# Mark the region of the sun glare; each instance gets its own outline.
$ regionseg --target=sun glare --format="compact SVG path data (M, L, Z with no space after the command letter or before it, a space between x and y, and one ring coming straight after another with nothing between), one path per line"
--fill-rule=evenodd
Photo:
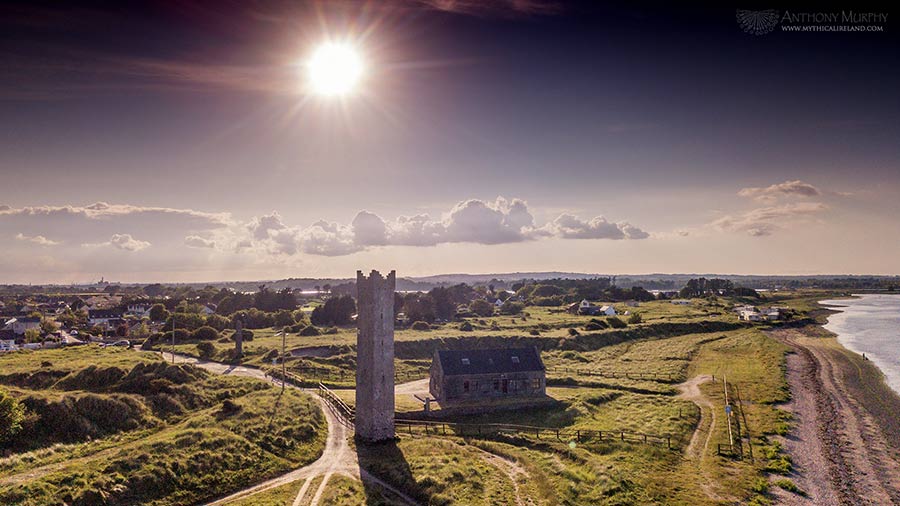
M326 95L342 95L353 91L363 75L364 67L361 57L355 48L348 44L328 42L322 45L316 49L308 63L308 74L310 85L315 92Z

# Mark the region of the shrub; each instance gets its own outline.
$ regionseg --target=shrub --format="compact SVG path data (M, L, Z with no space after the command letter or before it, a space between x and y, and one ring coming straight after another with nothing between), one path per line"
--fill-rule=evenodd
M775 485L785 490L802 496L807 496L806 492L799 488L794 482L789 479L779 479L775 481Z
M203 341L196 345L197 350L200 357L206 359L212 357L216 350L215 345L211 342L207 341Z
M215 328L208 326L203 326L192 332L191 337L193 340L210 341L215 340L219 338L219 333Z
M573 328L569 328L568 331L569 335L574 337L580 335L577 329Z
M632 313L629 317L627 321L630 324L637 324L642 323L642 317L640 313Z
M461 331L469 332L474 330L474 329L471 323L467 321L465 321L460 324L459 329Z
M8 394L4 390L0 390L0 444L11 439L21 430L23 422L25 418L25 409L18 400Z
M319 329L313 325L308 325L302 329L299 333L300 336L317 336L321 334Z
M623 321L618 317L612 316L607 319L607 322L611 328L619 329L627 327L627 323Z
M426 331L431 330L431 327L427 322L423 321L416 321L411 325L411 329L413 330L420 331Z
M538 336L540 335L540 331L536 329L533 329L529 331L529 334L532 336Z
M524 310L525 306L522 302L516 302L506 301L500 308L500 312L505 315L512 315L521 313Z

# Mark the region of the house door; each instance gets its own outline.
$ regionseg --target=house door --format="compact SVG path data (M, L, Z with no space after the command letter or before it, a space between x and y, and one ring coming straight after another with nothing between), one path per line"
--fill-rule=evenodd
M506 394L507 392L508 394L508 381L507 379L503 379L502 382L502 393Z

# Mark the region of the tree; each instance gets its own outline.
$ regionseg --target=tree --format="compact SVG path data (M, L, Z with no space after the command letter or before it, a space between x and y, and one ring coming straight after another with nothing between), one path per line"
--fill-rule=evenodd
M42 318L40 325L41 330L43 334L49 334L57 331L59 327L54 321L48 318Z
M311 316L312 323L316 325L346 325L350 323L352 319L352 315L356 312L356 305L354 299L348 295L337 297L333 297L329 299L322 305L316 307Z
M640 313L635 312L630 315L627 321L630 324L637 324L642 323L642 317Z
M193 340L210 341L215 340L219 338L219 334L217 330L209 326L202 326L192 332L191 337Z
M25 331L24 339L26 343L35 343L42 342L41 331L36 328L30 328Z
M169 313L166 309L164 305L159 303L154 305L150 308L149 315L151 321L164 321L168 319Z
M10 395L4 390L0 389L0 443L5 443L13 438L22 428L22 423L25 418L25 408L18 400Z
M204 341L197 344L196 348L200 357L204 359L208 359L215 353L216 349L215 345L211 342L207 341Z
M525 305L520 302L506 301L500 308L500 312L505 315L513 315L521 313L525 309Z
M282 309L277 312L274 317L275 321L275 326L280 327L290 326L296 323L292 312L286 309Z
M474 313L479 316L484 317L488 317L494 315L494 307L491 303L484 299L476 299L469 304L469 309Z

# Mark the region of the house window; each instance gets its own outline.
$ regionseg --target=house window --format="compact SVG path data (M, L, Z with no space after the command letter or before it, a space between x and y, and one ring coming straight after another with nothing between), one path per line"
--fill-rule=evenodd
M499 391L500 387L500 381L498 380L494 380L493 385L493 390L495 391Z
M540 389L541 384L541 380L538 378L536 378L532 380L532 389L536 390Z
M470 365L470 360L467 358L462 358L461 360L462 364L467 366Z
M470 388L470 384L469 381L464 381L463 385L463 389L464 393L468 393Z
M520 362L519 357L517 356L512 356L511 359L514 364L519 364Z

